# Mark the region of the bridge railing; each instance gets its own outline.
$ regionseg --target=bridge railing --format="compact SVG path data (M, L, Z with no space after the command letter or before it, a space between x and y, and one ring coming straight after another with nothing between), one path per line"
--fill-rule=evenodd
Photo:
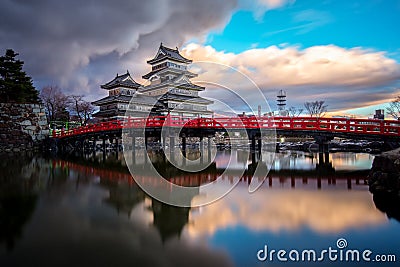
M171 127L181 127L205 129L221 129L225 128L230 129L255 129L259 128L266 129L289 130L297 131L326 131L340 133L351 133L400 136L400 121L392 120L358 119L334 118L296 117L257 117L253 116L235 117L195 118L175 116L155 116L146 118L128 118L124 120L116 120L99 123L71 129L67 131L56 132L52 133L55 138L85 134L89 133L109 131L125 128L158 128L166 126Z

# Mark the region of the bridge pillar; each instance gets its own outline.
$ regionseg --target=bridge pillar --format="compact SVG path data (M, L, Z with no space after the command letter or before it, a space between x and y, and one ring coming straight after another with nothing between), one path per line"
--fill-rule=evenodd
M257 162L256 157L256 152L255 151L251 151L251 163L254 167Z
M258 148L258 152L261 153L262 149L262 140L260 136L257 141Z
M64 151L64 146L63 144L64 142L58 139L55 139L55 148L58 153L59 150L62 154L66 151Z
M132 164L136 164L136 149L132 149L132 153L131 151L132 155Z
M329 152L325 151L327 152L321 153L323 152L319 152L318 161L317 166L316 164L316 169L319 174L319 175L326 176L334 172L334 169L331 162L329 160Z
M96 145L97 137L93 137L92 149L93 157L95 157L96 153Z
M102 148L104 153L106 149L106 143L105 145L106 138L103 134L102 141Z
M106 146L105 142L106 140L106 136L103 135L102 140L102 146L103 152L102 150L103 154L103 162L105 162L106 158Z
M184 156L185 158L186 156L186 137L184 136L182 136L182 153Z
M204 137L200 136L200 140L199 147L200 151L203 151L204 146L203 142L203 138Z
M251 152L253 152L257 149L255 148L256 146L256 138L257 137L253 136L251 138L251 144L250 148Z
M320 165L324 165L325 162L324 161L323 153L319 153L318 156L319 154L319 161L318 161Z
M162 148L164 152L166 148L166 136L162 136Z
M203 165L204 163L204 156L205 154L203 150L200 150L200 164Z
M321 153L328 152L329 150L329 143L321 143L323 144L318 144L319 146L319 152Z
M82 138L80 144L80 149L82 154L84 154L85 146L85 140L86 139Z
M116 148L115 149L116 155L116 159L118 159L119 147L119 143L117 135L115 138L115 144Z
M329 143L332 139L333 141L333 136L317 135L314 138L314 139L319 146L319 152L325 152L329 151Z
M171 136L173 135L169 136L169 145L170 147L169 148L170 158L173 162L175 159L175 146L176 136Z
M207 163L210 163L211 161L211 160L212 152L211 154L212 148L211 150L212 146L212 137L208 137L207 140L208 138L207 151Z
M327 150L324 154L324 158L325 158L324 162L327 164L329 164L329 151Z

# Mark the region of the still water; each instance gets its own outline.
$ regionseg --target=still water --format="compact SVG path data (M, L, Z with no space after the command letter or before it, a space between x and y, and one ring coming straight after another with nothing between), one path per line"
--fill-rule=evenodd
M300 152L286 152L277 154L272 170L263 184L255 193L248 193L248 178L244 178L227 196L211 204L195 208L179 208L166 205L146 195L133 180L120 154L111 153L104 159L101 154L94 157L71 156L63 158L24 155L0 158L0 266L309 266L398 266L400 255L400 222L377 209L364 181L374 157L368 154L336 153L323 155ZM336 241L340 238L346 239L348 249L371 250L373 254L396 255L397 263L329 261L326 257L323 262L281 262L276 258L262 262L257 259L257 252L267 245L269 250L301 251L307 249L321 251L330 247L337 249ZM239 151L218 151L212 166L200 179L211 181L226 167L233 153L238 165L251 163L250 159L242 159ZM171 180L178 184L190 184L200 178L194 174L168 172ZM152 162L163 161L162 157L152 155ZM228 176L222 181L229 182Z

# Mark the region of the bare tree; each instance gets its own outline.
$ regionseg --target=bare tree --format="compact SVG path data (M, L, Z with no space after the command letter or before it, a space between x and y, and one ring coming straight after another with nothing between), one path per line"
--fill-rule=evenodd
M69 98L71 98L71 102L69 107L71 112L72 113L77 116L81 125L85 125L87 122L91 117L95 110L94 106L89 102L84 100L82 95L73 95Z
M288 109L289 115L292 118L297 117L302 113L304 109L302 108L297 108L293 106L292 106Z
M85 125L90 118L91 118L93 113L94 113L95 109L95 108L90 102L84 101L81 106L82 108L82 112L84 123Z
M312 102L306 102L305 101L304 106L308 114L312 117L318 117L316 118L322 117L324 116L327 110L327 105L325 105L325 101L316 101Z
M400 118L400 96L398 96L391 102L390 102L388 107L386 108L389 115L390 115L397 120L399 120Z
M69 114L67 108L70 102L69 97L62 92L59 87L55 86L46 86L41 89L40 97L45 107L48 123L58 120L67 121L69 118Z
M69 108L72 113L77 116L80 123L83 124L83 120L81 114L81 104L83 96L84 95L71 95L70 98L71 98L71 102Z

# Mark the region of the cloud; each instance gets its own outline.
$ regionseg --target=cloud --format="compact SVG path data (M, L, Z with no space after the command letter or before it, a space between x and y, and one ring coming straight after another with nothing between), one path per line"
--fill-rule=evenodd
M300 23L299 27L297 34L303 34L313 30L316 28L320 27L329 23L333 21L333 19L329 13L327 12L310 9L308 9L296 13L293 18L294 23Z
M2 1L0 11L0 49L12 48L21 54L20 58L25 61L26 70L38 85L56 84L72 91L88 94L98 94L99 83L106 82L117 73L129 68L138 78L149 70L144 61L153 56L161 41L172 47L180 46L186 41L192 38L205 36L209 30L221 28L229 21L232 11L236 6L236 0L210 0L202 1L170 0L130 1L120 0L112 1L100 0L95 2L74 0L66 1L40 0L36 1Z
M352 228L358 228L373 225L380 225L386 221L385 215L376 210L370 196L363 191L347 191L343 190L329 191L310 191L305 189L293 190L281 190L277 189L261 190L249 195L246 187L238 186L225 197L214 203L202 208L201 213L190 213L190 221L195 222L186 226L189 235L197 237L210 236L214 235L217 231L241 225L257 232L268 231L272 232L287 231L296 231L305 227L315 232L325 234L342 232ZM248 205L248 198L252 198L251 203L260 203L253 205Z
M239 6L245 9L247 9L253 11L254 17L257 20L262 20L263 16L267 11L275 9L278 9L295 3L295 0L255 0L253 1L239 0Z
M281 33L291 31L297 31L294 33L299 35L307 33L315 29L325 25L333 21L333 19L329 13L327 12L309 9L298 12L293 15L293 22L294 26L289 27L273 31L266 32L263 36L265 37L270 36Z
M210 61L228 65L236 68L253 79L269 99L275 99L277 88L287 90L288 99L292 99L293 103L298 104L311 100L323 99L328 102L330 110L344 109L350 107L360 107L384 102L393 97L400 77L400 66L395 60L388 58L384 52L374 51L357 47L348 49L333 45L315 46L304 49L296 46L286 46L282 47L272 46L264 48L249 49L238 54L221 51L217 51L214 47L190 43L183 50L186 56L198 61ZM207 79L213 79L221 82L230 80L229 74L209 72ZM250 88L242 88L244 92ZM205 78L200 75L199 79Z
M260 0L256 1L261 5L264 6L269 9L275 9L283 6L289 3L293 3L295 1L281 0Z

